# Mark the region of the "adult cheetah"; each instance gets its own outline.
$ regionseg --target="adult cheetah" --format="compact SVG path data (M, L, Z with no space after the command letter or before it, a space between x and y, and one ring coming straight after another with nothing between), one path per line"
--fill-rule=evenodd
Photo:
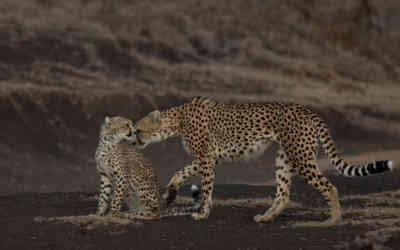
M235 161L241 159L250 159L264 152L270 143L275 141L279 146L275 160L276 168L276 196L271 207L263 214L254 216L255 222L265 222L273 220L288 205L292 175L296 173L302 177L323 195L330 207L330 219L317 225L332 225L341 220L341 212L337 189L319 170L316 159L319 142L328 156L331 165L344 176L364 176L392 170L392 161L379 161L357 166L349 164L338 155L334 142L323 119L312 110L302 105L290 103L281 103L277 102L261 104L254 103L244 104L223 104L206 98L196 97L190 102L166 110L161 112L157 110L150 113L136 124L137 140L140 147L144 147L151 143L160 141L173 136L178 136L182 137L184 148L195 158L191 164L176 172L168 184L168 189L165 196L169 205L174 200L179 188L190 176L201 175L201 183L202 205L199 212L191 215L195 220L208 218L212 204L212 196L215 175L214 168L221 161Z
M133 219L156 219L167 216L188 215L198 210L200 205L195 205L192 207L184 207L162 208L160 191L158 179L149 161L143 157L143 155L137 152L131 143L135 141L135 128L133 123L128 118L118 117L106 117L100 131L100 137L98 147L96 151L95 157L97 165L97 169L101 179L97 213L96 214L101 216L106 215L111 200L111 215ZM128 200L132 201L129 213L121 213L122 200Z

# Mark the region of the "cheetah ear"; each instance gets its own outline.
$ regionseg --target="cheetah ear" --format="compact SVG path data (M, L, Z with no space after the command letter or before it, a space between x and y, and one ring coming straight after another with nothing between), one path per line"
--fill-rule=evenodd
M151 117L152 122L157 124L161 122L160 119L161 121L160 116L160 111L158 110L156 110L152 112L149 115L150 119Z
M109 116L105 116L105 122L108 123L110 122L110 117Z

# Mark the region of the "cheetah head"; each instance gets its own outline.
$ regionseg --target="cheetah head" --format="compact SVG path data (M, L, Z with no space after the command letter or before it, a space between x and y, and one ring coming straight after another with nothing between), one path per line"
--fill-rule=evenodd
M100 135L102 137L107 137L116 143L120 142L122 140L126 140L130 142L136 142L136 128L131 120L128 119L123 117L118 116L110 117L106 116L105 121L101 128Z
M164 139L163 123L162 123L160 111L157 110L150 113L139 121L137 122L136 127L137 146L140 148L143 148L152 143L157 142L158 142Z

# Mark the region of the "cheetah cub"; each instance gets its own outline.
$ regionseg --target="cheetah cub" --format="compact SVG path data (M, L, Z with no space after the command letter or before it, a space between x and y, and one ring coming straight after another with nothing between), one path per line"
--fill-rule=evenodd
M158 219L162 217L170 216L187 215L197 211L200 205L196 204L191 207L174 207L166 209L162 209L159 181L149 161L143 157L143 155L137 152L132 144L136 140L134 124L128 118L118 117L105 117L105 123L101 126L99 143L95 155L97 169L101 179L100 184L100 190L97 210L96 215L105 216L107 213L111 202L111 215L132 219ZM121 213L122 201L128 201L129 213ZM193 188L192 192L195 199L199 192Z

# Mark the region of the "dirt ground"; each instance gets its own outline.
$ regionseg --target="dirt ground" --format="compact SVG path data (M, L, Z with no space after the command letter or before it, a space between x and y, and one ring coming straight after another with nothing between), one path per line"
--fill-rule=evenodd
M257 224L252 219L254 215L261 213L270 205L274 195L274 186L224 185L216 185L214 196L215 205L208 220L195 221L188 217L175 217L165 218L158 221L101 221L85 216L95 211L96 201L94 194L88 193L77 193L27 194L0 197L0 219L2 240L0 242L0 249L136 249L277 249L397 249L400 245L400 191L400 172L394 172L376 176L356 179L330 175L329 179L339 188L344 219L340 225L329 227L299 227L294 223L308 221L320 221L327 218L327 207L317 192L302 181L296 180L293 186L292 200L288 208L273 223ZM178 202L182 203L188 189L186 185ZM49 218L59 218L50 222Z

